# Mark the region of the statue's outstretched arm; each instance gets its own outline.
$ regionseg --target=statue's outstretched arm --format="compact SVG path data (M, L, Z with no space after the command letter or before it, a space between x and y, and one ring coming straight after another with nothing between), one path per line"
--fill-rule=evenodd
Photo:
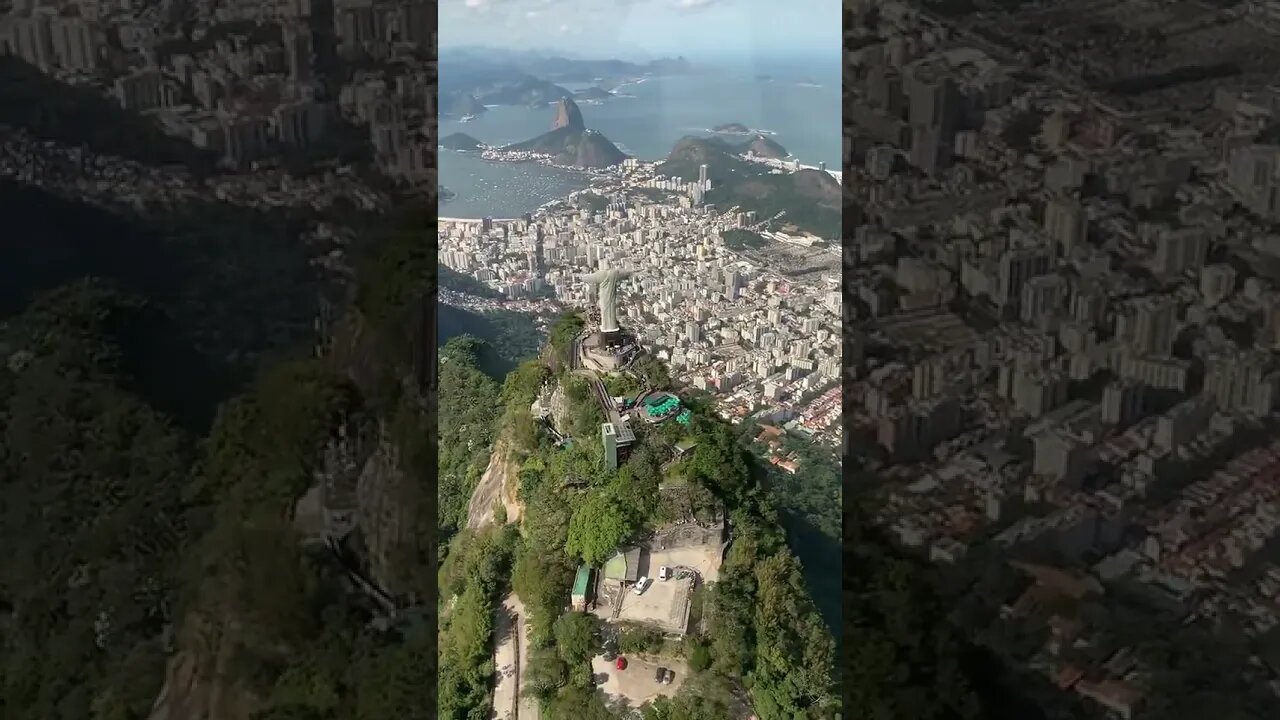
M598 284L604 280L605 276L605 271L598 271L594 273L586 275L579 275L578 279L583 282L590 284Z

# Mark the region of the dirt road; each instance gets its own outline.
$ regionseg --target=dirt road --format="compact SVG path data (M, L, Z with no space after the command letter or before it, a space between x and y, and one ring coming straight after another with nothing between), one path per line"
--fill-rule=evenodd
M523 676L521 670L527 666L529 642L525 608L513 593L496 609L495 626L495 681L492 719L497 720L539 720L540 712L537 701L524 696Z
M517 710L516 703L518 691L518 636L516 629L518 622L518 612L522 609L512 595L506 601L495 609L495 654L494 658L495 682L493 697L493 713L491 717L497 720L515 720Z

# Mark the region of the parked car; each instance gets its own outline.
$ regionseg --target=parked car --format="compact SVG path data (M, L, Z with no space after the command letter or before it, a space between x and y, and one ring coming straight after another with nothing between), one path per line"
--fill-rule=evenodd
M633 592L637 595L641 595L648 587L651 584L652 580L646 576L641 576L635 585Z
M625 670L627 666L627 662L625 657L620 656L616 658L615 666L617 670Z
M668 671L668 669L664 667L657 667L655 675L655 682L661 683L665 681L666 674Z
M665 566L661 566L658 572L658 576L659 580L665 581L671 577L671 572L669 567Z
M671 684L675 677L675 672L669 669L665 669L665 675L662 681L665 684Z

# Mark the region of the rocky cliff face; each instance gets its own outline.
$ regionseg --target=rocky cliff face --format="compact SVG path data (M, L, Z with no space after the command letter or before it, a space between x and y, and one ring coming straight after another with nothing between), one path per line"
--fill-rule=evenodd
M585 129L584 121L580 110L575 102L567 97L562 97L556 105L556 113L550 129L554 131L562 128L568 128L572 130L581 131Z
M192 615L185 623L177 642L179 649L170 659L166 669L165 683L147 720L249 720L261 701L256 694L242 683L228 680L235 675L229 670L241 646L239 625L232 620Z
M581 135L577 144L572 162L575 166L590 168L608 167L620 163L628 157L610 141L601 134L593 131L587 131Z
M401 465L399 448L385 435L377 449L367 461L358 478L357 493L357 526L361 536L370 576L381 588L395 597L404 591L403 575L397 561L413 551L409 546L414 540L415 517L413 513L417 508L404 500L412 481Z

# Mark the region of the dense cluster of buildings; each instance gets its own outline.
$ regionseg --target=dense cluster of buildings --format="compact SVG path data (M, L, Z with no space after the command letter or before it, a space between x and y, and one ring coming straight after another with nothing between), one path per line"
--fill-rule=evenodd
M815 250L830 256L831 272L794 280L781 269L727 248L721 232L755 226L753 213L722 213L697 201L708 180L685 183L654 177L654 164L631 160L617 173L597 177L593 188L518 219L442 220L438 231L440 263L489 284L513 298L544 294L572 307L593 307L592 289L579 278L595 270L603 259L634 274L618 288L626 316L618 319L653 353L668 364L675 378L716 394L725 416L737 418L765 411L798 430L834 441L839 425L838 393L831 392L840 379L838 251L815 248L806 249L811 261Z
M1022 660L1123 718L1139 711L1163 668L1152 667L1141 646L1123 648L1125 662L1086 664L1055 651L1057 640L1104 645L1103 630L1066 610L1113 583L1136 583L1183 610L1189 622L1231 619L1256 641L1280 624L1280 559L1266 549L1280 524L1275 485L1280 392L1280 241L1273 224L1280 215L1280 93L1247 68L1229 84L1188 79L1167 102L1143 102L1132 93L1083 91L1069 38L1073 20L1058 9L1027 10L1026 23L1064 24L1028 72L1030 50L983 31L993 16L943 21L897 2L877 3L877 21L851 33L855 88L845 102L860 133L848 149L855 172L849 185L866 213L848 255L844 278L856 319L848 430L870 448L887 486L879 517L900 541L940 563L961 564L970 552L1056 557L1055 572L1097 585L1096 592L1049 590L1044 582L1029 580L1037 594L1074 597L1064 604L1009 601L1002 615L1054 628L1046 649ZM1276 39L1239 14L1202 8L1183 42L1232 22L1239 41L1275 48ZM1279 669L1259 663L1265 678L1280 678Z
M226 165L239 169L280 156L332 156L352 147L352 127L360 128L356 145L372 141L376 160L388 174L417 182L426 181L433 144L424 135L424 120L434 114L434 95L429 90L427 63L435 48L435 6L418 0L391 2L316 0L247 3L206 0L167 0L161 3L86 1L53 4L26 0L0 18L0 54L11 54L68 83L92 87L115 99L124 109L155 115L169 132L220 155ZM333 70L346 63L368 60L380 64L394 59L404 71L392 77L372 70L342 82Z

